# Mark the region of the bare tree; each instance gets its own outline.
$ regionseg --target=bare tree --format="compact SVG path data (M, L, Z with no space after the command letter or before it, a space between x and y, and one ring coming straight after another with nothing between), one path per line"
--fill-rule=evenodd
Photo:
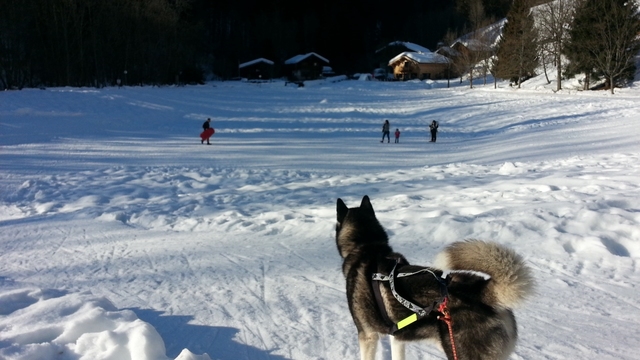
M486 15L482 0L466 0L465 5L469 21L472 27L471 31L457 40L452 46L456 53L453 63L462 80L462 75L467 74L469 80L470 88L473 88L473 82L477 72L481 72L486 80L487 68L484 61L488 59L491 55L491 40L487 30L487 26L495 21Z
M572 21L575 8L575 0L555 0L537 7L535 16L538 20L536 24L539 30L539 37L541 48L541 61L546 71L547 59L551 59L557 71L556 78L556 91L562 90L562 71L563 69L562 56L566 44L569 40L569 28Z
M460 42L460 46L455 47L460 52L456 62L458 69L468 74L470 88L473 88L473 84L475 77L479 72L484 77L486 85L486 76L489 69L490 59L493 53L490 39L486 33L482 32L476 32L470 35L464 40Z
M469 0L469 20L473 29L474 33L479 29L486 25L486 15L484 6L482 0Z

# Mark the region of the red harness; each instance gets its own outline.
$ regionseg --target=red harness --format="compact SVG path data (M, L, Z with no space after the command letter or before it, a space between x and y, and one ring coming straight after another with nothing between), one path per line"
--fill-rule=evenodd
M448 328L449 334L452 350L454 360L458 360L456 348L454 340L452 325L452 319L448 307L448 295L444 300L439 306L438 311L442 314L437 317L438 319L443 321L447 324Z

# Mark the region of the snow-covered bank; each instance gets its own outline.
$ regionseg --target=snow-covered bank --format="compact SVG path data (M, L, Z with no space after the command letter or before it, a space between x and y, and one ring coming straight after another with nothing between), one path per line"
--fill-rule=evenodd
M198 359L337 359L358 357L356 333L347 309L339 258L334 243L335 200L339 197L352 204L368 193L394 248L416 263L428 264L445 244L465 238L491 239L511 246L526 257L538 276L538 296L517 313L521 337L513 359L634 359L640 344L639 272L640 244L640 91L625 88L614 96L601 92L559 93L486 87L445 89L431 84L345 81L298 88L269 84L220 83L184 88L60 89L0 92L0 358L12 359ZM408 358L445 358L441 352L426 343L408 346ZM379 144L383 119L402 131L400 144ZM199 144L200 124L210 116L216 129L212 147ZM441 131L435 144L426 143L428 122L439 120ZM378 358L389 358L387 347Z

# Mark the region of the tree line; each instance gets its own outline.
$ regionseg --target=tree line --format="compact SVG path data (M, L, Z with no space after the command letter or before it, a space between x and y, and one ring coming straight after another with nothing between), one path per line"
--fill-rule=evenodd
M562 89L562 79L584 74L583 88L589 90L592 77L605 79L604 87L612 92L615 87L620 87L635 76L636 72L635 58L640 50L640 16L637 2L626 0L554 0L532 8L532 0L514 0L513 5L507 15L507 20L497 47L494 61L491 70L497 78L509 79L519 87L522 81L534 75L537 68L542 64L548 83L547 65L554 65L557 70L556 90Z
M180 15L186 5L179 1L153 0L19 0L0 0L0 87L47 86L100 86L115 83L116 79L133 83L165 83L173 80L173 75L193 64L195 54L192 47L188 45L192 28L181 20Z
M463 34L472 34L478 44L487 43L479 29L507 17L499 44L484 44L481 51L468 52L454 63L459 72L473 74L480 65L484 75L492 73L494 78L511 79L517 84L531 76L539 65L555 64L558 71L558 90L562 78L578 73L587 73L586 88L591 77L605 76L611 88L633 74L631 54L637 53L638 16L636 2L625 0L406 0L396 4L380 0L328 0L311 4L293 0L0 0L0 89L45 86L94 86L148 84L172 84L200 82L207 75L227 79L237 76L240 63L263 57L274 61L276 67L297 54L316 52L329 59L336 73L371 71L376 66L375 51L394 40L410 41L434 50L440 42L449 43Z
M327 0L311 4L296 0L0 0L0 89L42 86L97 86L114 85L119 78L122 84L167 84L200 81L206 73L225 79L237 76L240 63L263 57L281 65L287 58L314 51L329 59L334 70L341 73L372 71L374 51L393 40L411 41L433 49L448 29L462 29L467 23L466 0L406 0L398 4L377 0ZM511 0L481 0L492 16L501 17L506 14Z

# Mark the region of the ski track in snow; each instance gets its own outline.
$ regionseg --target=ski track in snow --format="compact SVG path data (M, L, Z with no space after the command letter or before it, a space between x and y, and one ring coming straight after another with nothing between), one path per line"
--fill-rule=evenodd
M477 238L508 244L525 256L538 277L537 296L516 312L520 337L513 359L635 359L640 342L640 298L638 294L640 246L640 185L639 98L634 88L617 95L476 89L424 89L423 83L343 83L295 89L276 84L258 85L233 83L181 88L70 89L28 90L0 94L0 357L29 348L11 345L43 343L40 355L64 351L75 360L61 338L65 324L10 330L11 320L46 318L35 305L56 307L78 317L83 303L109 318L108 329L119 329L138 318L153 326L166 345L166 356L176 358L185 347L195 354L208 353L212 359L337 359L358 357L357 337L347 306L340 260L334 244L335 202L338 197L353 205L368 193L394 248L416 264L428 265L443 246L458 239ZM402 130L401 144L379 144L379 130L385 117ZM428 344L408 345L408 358L445 358L439 349ZM205 117L213 117L214 146L201 146L196 135ZM439 119L442 129L436 144L425 143L428 122ZM65 335L78 351L88 339ZM390 358L389 343L384 340L378 358ZM130 327L148 335L148 328Z

